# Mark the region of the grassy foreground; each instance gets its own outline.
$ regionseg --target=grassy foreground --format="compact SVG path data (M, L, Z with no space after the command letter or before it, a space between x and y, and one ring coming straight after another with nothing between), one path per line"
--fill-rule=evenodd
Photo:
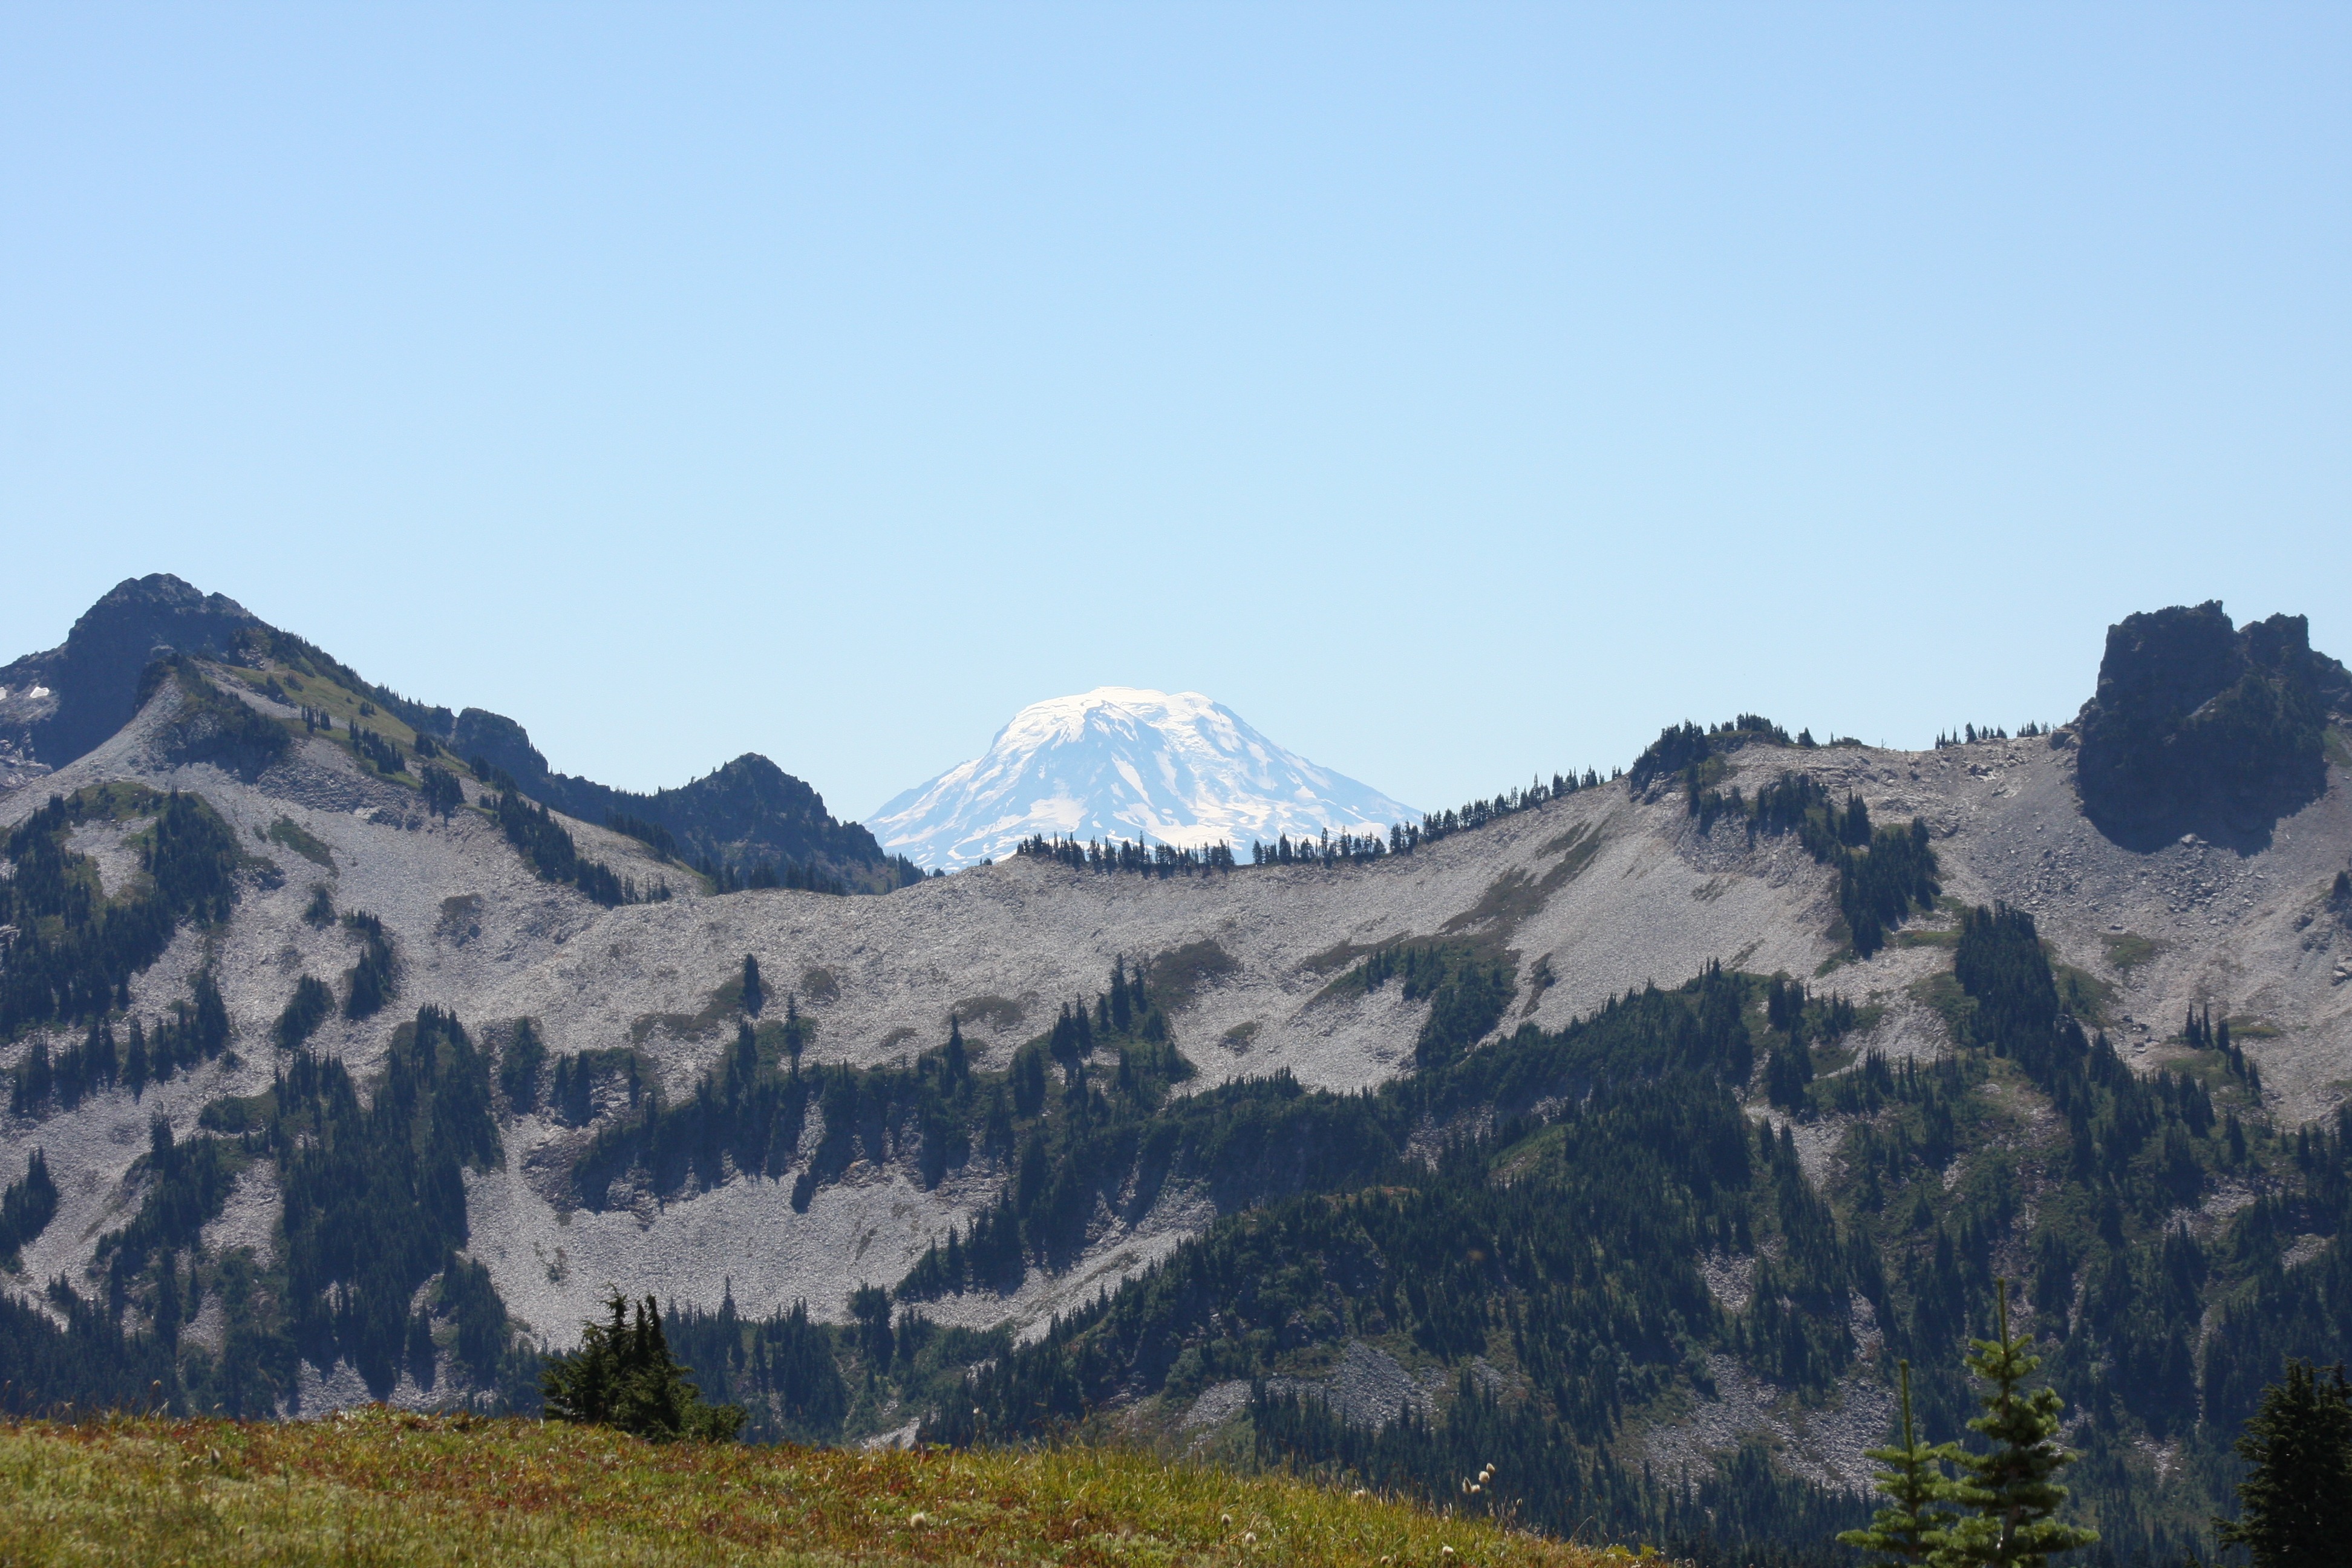
M1118 1451L867 1453L824 1449L646 1445L608 1431L519 1420L415 1416L374 1407L324 1421L281 1424L139 1419L0 1426L0 1563L148 1563L620 1564L782 1563L1266 1564L1426 1564L1437 1568L1600 1568L1605 1554L1280 1478L1248 1479Z

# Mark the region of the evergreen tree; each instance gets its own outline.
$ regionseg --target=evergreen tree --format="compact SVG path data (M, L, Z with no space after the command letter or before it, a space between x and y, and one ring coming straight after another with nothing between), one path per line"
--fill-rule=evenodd
M795 994L787 993L787 1016L784 1026L783 1043L792 1068L795 1073L805 1044L807 1028L797 1014Z
M2215 1521L2221 1542L2248 1548L2255 1568L2334 1568L2352 1552L2352 1394L2340 1363L2323 1380L2308 1363L2288 1360L2285 1382L2267 1386L2259 1409L2234 1447L2252 1468L2239 1488L2241 1520Z
M747 953L743 962L741 990L741 1005L744 1012L754 1017L759 1016L764 1006L764 991L759 966L755 956Z
M2027 1392L2021 1386L2042 1364L2031 1352L2032 1341L2014 1338L2010 1324L2007 1279L1998 1281L1996 1340L1973 1342L1966 1363L1985 1387L1978 1397L1984 1412L1968 1424L1992 1445L1988 1452L1958 1451L1960 1477L1942 1487L1943 1499L1965 1510L1958 1521L1936 1535L1936 1568L2041 1568L2050 1554L2095 1543L2096 1531L2059 1523L2053 1516L2068 1493L2053 1478L2076 1457L2056 1443L2063 1405L2056 1391L2046 1386Z
M1901 1444L1866 1451L1865 1456L1883 1468L1873 1480L1888 1503L1877 1510L1869 1528L1840 1532L1839 1543L1874 1553L1886 1563L1925 1564L1931 1561L1936 1543L1957 1520L1951 1511L1938 1505L1950 1486L1943 1463L1960 1458L1956 1445L1924 1445L1917 1440L1913 1418L1909 1362L1899 1361Z
M463 790L456 776L444 768L425 765L420 774L422 794L428 812L448 820L464 804ZM420 733L419 751L428 755L423 749L431 742Z
M584 1322L581 1350L551 1359L541 1379L549 1415L568 1422L608 1426L651 1441L688 1439L714 1442L733 1441L746 1413L735 1405L710 1406L687 1377L693 1370L676 1362L668 1349L656 1303L650 1295L635 1305L632 1322L630 1303L615 1289L607 1300L608 1323Z
M55 1215L59 1193L47 1169L44 1151L37 1147L30 1154L26 1175L0 1194L0 1267L15 1269L18 1265L17 1253L20 1247L38 1237Z

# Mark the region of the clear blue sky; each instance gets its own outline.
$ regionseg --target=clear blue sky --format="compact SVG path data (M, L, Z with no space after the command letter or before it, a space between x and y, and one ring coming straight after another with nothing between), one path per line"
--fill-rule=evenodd
M746 749L767 752L850 816L971 753L1022 703L1107 682L1206 690L1288 746L1426 807L1572 765L1622 763L1664 722L1740 711L1911 745L1958 723L2066 717L2089 691L2105 625L2130 610L2219 595L2237 616L2306 611L2320 647L2352 653L2352 8L2324 5L1380 6L8 6L0 23L0 658L56 643L86 603L123 576L164 569L230 595L409 693L520 718L558 766L633 787L678 782Z

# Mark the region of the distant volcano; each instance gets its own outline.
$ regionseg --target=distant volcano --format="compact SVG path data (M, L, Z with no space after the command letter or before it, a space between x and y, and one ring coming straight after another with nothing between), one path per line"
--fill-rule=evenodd
M1379 832L1419 814L1361 783L1312 763L1268 740L1228 709L1198 693L1106 687L1030 705L996 735L985 753L888 801L867 823L887 852L905 856L925 868L952 869L1008 855L1018 842L1034 836L1129 839L1192 847L1225 841L1245 858L1252 840Z

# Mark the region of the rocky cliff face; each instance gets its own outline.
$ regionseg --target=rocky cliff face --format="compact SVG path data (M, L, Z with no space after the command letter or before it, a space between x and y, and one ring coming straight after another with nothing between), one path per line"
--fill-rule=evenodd
M2279 615L2238 630L2218 602L2132 616L2110 629L2095 695L2079 715L2081 796L2086 815L2118 843L2147 849L2188 832L2233 846L2264 842L2279 817L2315 799L2326 787L2325 732L2330 711L2352 709L2352 683L2341 663L2311 650L2305 617Z
M155 574L119 584L78 619L60 647L20 658L0 672L0 747L52 768L76 759L120 731L138 710L141 676L160 649L220 658L229 650L240 634L262 624L236 602L219 595L206 595L170 574Z

